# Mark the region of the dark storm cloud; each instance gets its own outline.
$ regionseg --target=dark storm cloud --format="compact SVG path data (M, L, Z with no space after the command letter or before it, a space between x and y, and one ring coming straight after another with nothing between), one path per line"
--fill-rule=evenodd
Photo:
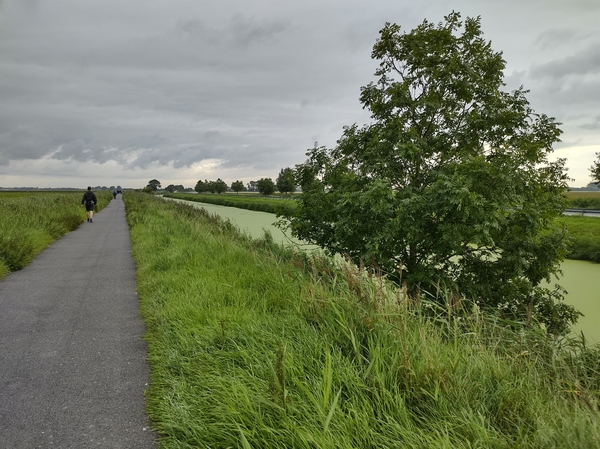
M582 128L590 130L600 130L600 115L598 115L592 119L594 120L592 121L581 125Z
M54 140L51 136L40 131L33 126L25 124L26 125L19 125L7 131L0 134L0 153L3 157L0 161L3 165L12 159L35 159L48 152L54 144Z
M537 79L542 79L547 78L560 80L571 75L579 76L591 74L595 75L600 73L600 53L598 50L600 42L588 47L584 50L568 56L545 63L537 65L532 68L530 73L532 78Z

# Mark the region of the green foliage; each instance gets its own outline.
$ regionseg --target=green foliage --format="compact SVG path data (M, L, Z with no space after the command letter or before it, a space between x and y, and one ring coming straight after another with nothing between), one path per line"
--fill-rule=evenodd
M147 187L151 189L152 191L156 191L161 188L161 183L157 179L153 179L149 181Z
M179 192L183 192L185 189L183 185L175 185L171 184L166 187L165 188L164 190L169 192L172 193L179 191Z
M293 215L296 205L296 201L280 198L271 198L244 196L223 195L218 197L205 195L171 194L173 195L165 195L166 198L171 198L213 204L250 210L259 211L281 215Z
M596 154L597 158L594 162L590 169L591 174L593 183L594 183L599 186L600 186L600 152L599 152L597 153Z
M226 183L219 178L215 181L211 181L205 180L204 182L200 180L197 183L194 190L199 193L203 193L207 192L220 194L226 192L228 187Z
M568 230L569 238L569 251L567 256L569 259L586 260L600 263L600 219L593 217L566 216L559 219L559 222L565 226Z
M459 13L452 13L437 25L425 21L409 33L401 33L399 25L385 24L371 54L381 63L375 73L379 80L362 88L360 100L372 112L373 124L346 127L336 149L314 148L307 152L308 160L296 168L303 191L295 217L288 217L293 236L319 245L332 253L347 254L353 261L384 272L399 283L405 283L411 296L442 286L477 301L480 307L498 309L513 317L536 316L553 332L562 332L578 316L573 308L560 303L561 292L540 287L541 282L554 276L567 250L564 230L552 224L566 206L567 177L562 158L550 163L548 156L561 132L553 118L533 112L522 88L507 94L501 90L505 61L482 37L479 18L460 21Z
M221 194L227 191L228 187L226 183L222 180L219 177L214 183L213 187L212 187L216 193Z
M142 313L146 324L152 379L146 396L150 418L163 447L348 448L547 448L600 448L600 422L597 411L600 394L600 349L575 341L549 339L540 329L482 314L468 302L457 303L451 295L443 308L425 298L413 303L379 277L372 277L349 265L333 266L326 260L288 252L265 241L253 241L235 231L231 225L192 207L133 194L126 198Z
M199 193L203 193L207 191L207 185L208 181L204 182L202 180L198 180L194 188L195 191Z
M281 170L276 181L276 187L278 191L285 194L286 193L294 192L296 188L295 179L295 174L293 170L288 167Z
M237 193L244 191L245 187L243 182L238 180L235 181L231 183L231 190Z
M259 193L263 195L270 195L274 193L275 191L275 185L271 178L261 178L256 184Z
M10 271L18 270L29 264L37 254L59 238L78 227L84 220L85 212L81 205L82 192L13 192L0 194L0 262L0 278ZM98 205L96 210L100 210L110 202L112 196L109 191L97 192Z

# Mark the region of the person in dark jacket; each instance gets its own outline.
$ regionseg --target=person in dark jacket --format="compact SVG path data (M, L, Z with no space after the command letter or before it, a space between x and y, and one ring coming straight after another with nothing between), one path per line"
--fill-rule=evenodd
M97 198L95 194L91 191L91 187L89 185L86 192L83 194L81 205L86 207L87 222L91 223L94 221L92 220L94 208L97 202Z

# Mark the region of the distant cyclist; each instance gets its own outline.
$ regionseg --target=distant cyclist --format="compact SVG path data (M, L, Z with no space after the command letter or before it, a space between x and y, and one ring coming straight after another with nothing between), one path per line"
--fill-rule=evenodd
M87 222L92 223L93 214L94 208L97 203L97 198L95 194L91 191L91 187L89 185L86 192L83 194L81 205L86 207Z

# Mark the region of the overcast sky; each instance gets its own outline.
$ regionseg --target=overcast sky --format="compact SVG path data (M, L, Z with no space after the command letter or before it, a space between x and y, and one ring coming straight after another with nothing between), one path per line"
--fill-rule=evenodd
M566 158L573 186L585 186L590 180L588 169L600 148L600 0L251 0L0 0L0 186L75 187L110 185L139 188L155 177L162 183L193 187L198 179L256 180L262 177L276 178L280 169L304 162L306 150L316 142L333 148L345 125L369 123L370 119L358 101L360 87L371 82L378 64L369 57L384 22L396 22L407 32L426 19L436 23L454 9L464 16L481 16L483 34L506 59L506 90L523 85L533 109L562 121L563 134L554 154Z

